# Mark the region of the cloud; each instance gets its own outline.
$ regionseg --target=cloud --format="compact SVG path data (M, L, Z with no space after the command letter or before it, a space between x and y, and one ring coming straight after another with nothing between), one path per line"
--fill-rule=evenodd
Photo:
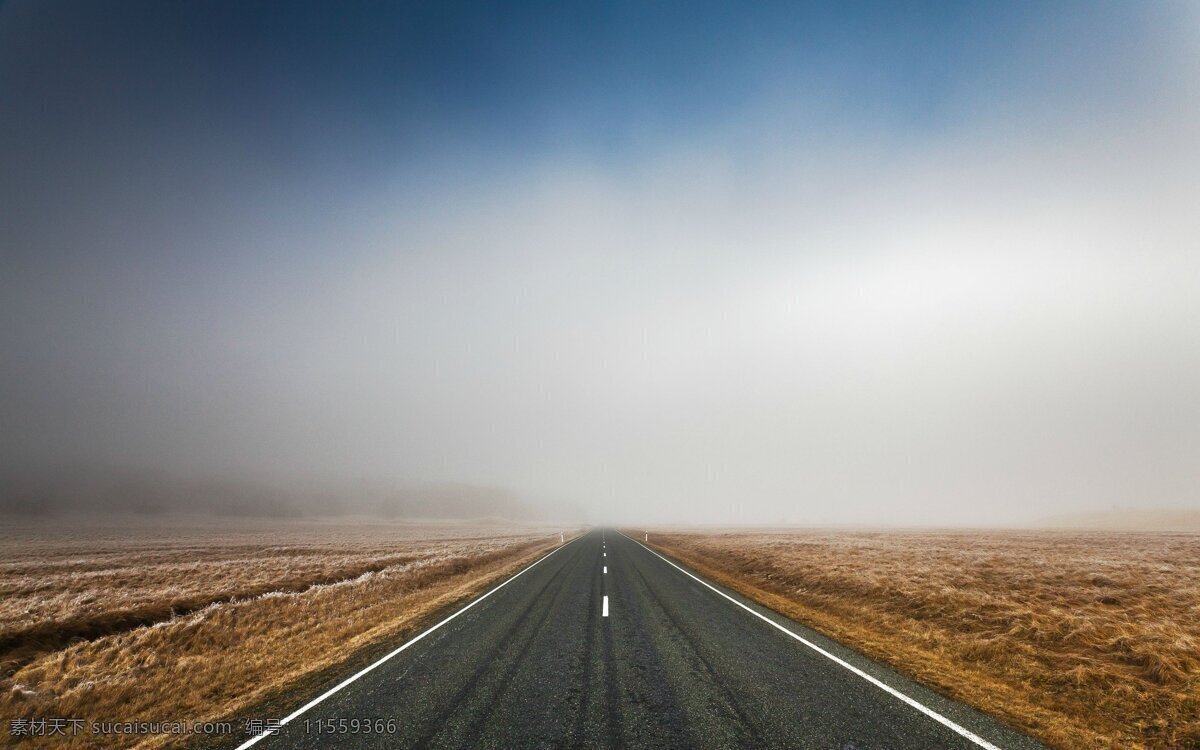
M322 183L317 202L297 187L275 193L235 184L253 207L173 230L174 208L154 217L162 253L121 254L106 244L94 259L24 261L8 302L9 346L24 356L6 369L8 462L94 462L241 475L374 477L498 486L552 503L580 503L597 519L678 522L1008 523L1089 508L1197 506L1193 469L1200 444L1200 302L1199 219L1192 204L1200 191L1200 82L1186 52L1198 48L1193 26L1117 40L1110 59L1087 51L1097 35L1054 19L1000 59L971 69L921 127L869 116L870 106L835 91L779 76L733 112L702 127L656 131L620 157L570 147L477 161L450 157L415 177L403 167L369 185L349 180ZM1079 58L1060 71L1050 50L1073 31L1082 34ZM132 223L110 236L149 239Z

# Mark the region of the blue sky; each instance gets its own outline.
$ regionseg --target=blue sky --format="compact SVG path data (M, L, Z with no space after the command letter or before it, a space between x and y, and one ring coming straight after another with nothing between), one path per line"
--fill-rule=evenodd
M341 169L355 177L436 161L450 151L503 164L567 151L606 160L636 159L661 144L723 128L766 100L787 107L786 124L797 127L858 127L911 137L941 132L969 114L972 90L987 86L1009 95L1058 87L1056 94L1114 99L1135 94L1140 80L1122 80L1119 68L1171 15L1165 5L1067 4L848 3L831 6L793 4L621 3L318 4L317 3L10 3L5 10L2 80L10 144L72 151L71 157L147 159L146 146L161 143L175 161L202 158L209 149L241 149L269 176L286 179Z
M1184 385L1200 377L1193 294L1200 94L1200 20L1190 3L538 3L6 3L0 9L0 263L7 358L0 370L7 430L0 456L7 468L87 463L189 473L226 472L287 478L305 474L496 484L538 498L666 518L683 499L718 521L737 497L753 519L850 521L950 519L997 522L1116 504L1193 505L1199 403Z

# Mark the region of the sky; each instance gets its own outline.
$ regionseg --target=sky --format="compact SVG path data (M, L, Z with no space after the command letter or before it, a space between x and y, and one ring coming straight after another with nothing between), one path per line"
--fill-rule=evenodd
M59 471L81 466L293 482L453 483L500 488L550 508L584 508L589 520L618 523L1010 524L1111 507L1200 509L1200 16L1195 3L537 3L9 2L0 8L0 471Z

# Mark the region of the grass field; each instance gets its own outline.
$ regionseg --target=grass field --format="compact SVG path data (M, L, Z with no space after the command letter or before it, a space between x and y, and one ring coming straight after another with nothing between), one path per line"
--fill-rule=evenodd
M1200 534L1087 532L835 533L808 531L721 533L650 532L652 546L761 603L809 625L1059 748L1200 748Z
M180 525L94 525L65 528L46 523L4 525L0 535L0 715L6 742L12 719L50 717L103 721L204 721L231 717L286 690L290 684L327 668L372 645L416 630L433 612L466 599L559 543L557 531L496 525L348 524L253 521ZM97 738L78 734L72 744L97 747L180 744L183 740L156 734Z

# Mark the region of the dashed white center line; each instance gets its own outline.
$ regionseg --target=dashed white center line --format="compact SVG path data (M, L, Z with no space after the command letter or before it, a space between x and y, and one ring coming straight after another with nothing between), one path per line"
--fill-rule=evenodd
M609 617L609 612L608 597L606 594L603 598L602 611L602 617Z
M604 566L603 569L603 574L606 574L607 572L607 566Z

